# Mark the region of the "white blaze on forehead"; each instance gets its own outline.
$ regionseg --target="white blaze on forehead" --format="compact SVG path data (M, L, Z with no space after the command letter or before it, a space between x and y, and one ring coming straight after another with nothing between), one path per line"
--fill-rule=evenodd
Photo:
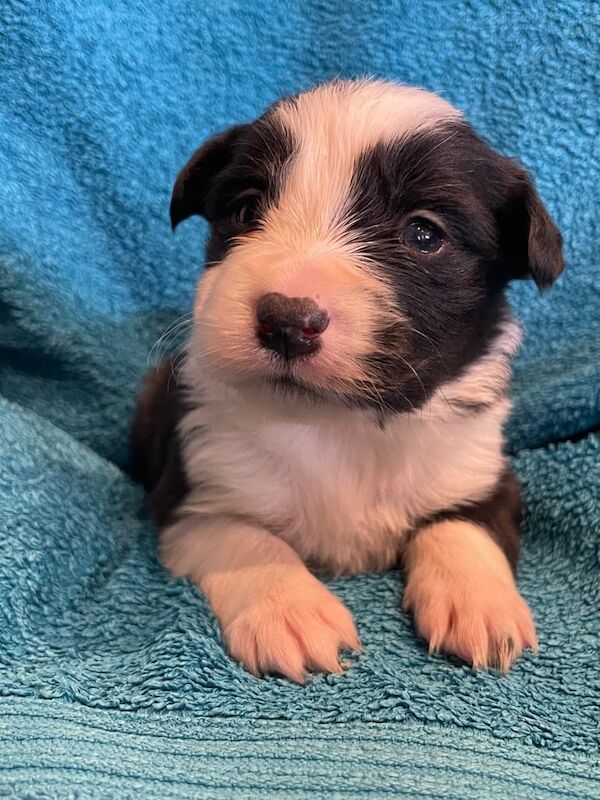
M338 238L341 231L335 231L349 197L349 192L357 159L376 144L393 142L418 131L434 128L445 122L461 119L460 112L436 94L415 88L379 81L334 81L280 103L275 110L275 116L292 137L295 153L282 190L277 210L266 222L272 233L281 232L289 242L292 235L295 244L309 240Z

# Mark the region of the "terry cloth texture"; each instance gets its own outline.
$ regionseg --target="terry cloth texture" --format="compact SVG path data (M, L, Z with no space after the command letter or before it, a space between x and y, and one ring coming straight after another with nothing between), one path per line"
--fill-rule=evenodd
M598 609L600 513L600 401L599 206L599 5L591 0L461 0L207 1L3 1L0 14L0 798L381 798L598 798L599 721ZM193 220L171 235L167 211L174 174L207 135L260 113L273 99L333 76L381 75L437 90L460 107L495 147L524 160L564 234L568 269L555 288L540 298L532 285L521 283L510 294L527 332L517 367L509 442L528 502L519 584L538 621L540 655L523 657L507 677L473 672L457 662L428 654L400 608L402 580L396 573L362 576L331 583L356 616L365 651L344 676L316 677L303 688L275 678L257 680L227 658L207 603L188 582L170 580L157 562L142 491L127 477L127 427L151 347L169 323L189 311L202 256L204 226Z

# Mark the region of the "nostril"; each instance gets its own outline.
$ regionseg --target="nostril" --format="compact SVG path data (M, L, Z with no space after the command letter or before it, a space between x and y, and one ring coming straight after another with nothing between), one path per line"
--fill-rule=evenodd
M325 310L320 308L315 303L315 308L311 309L304 319L304 325L301 329L303 334L310 337L318 336L326 330L329 324L330 320L329 316Z
M261 297L256 308L256 317L260 327L265 328L265 332L271 332L283 322L286 315L287 307L287 298L278 293L270 293Z

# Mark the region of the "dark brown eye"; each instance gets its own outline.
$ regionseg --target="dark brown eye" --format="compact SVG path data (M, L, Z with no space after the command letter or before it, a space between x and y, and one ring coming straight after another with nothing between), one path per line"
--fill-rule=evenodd
M429 254L437 252L442 246L444 241L442 232L429 220L418 218L410 221L406 226L403 233L403 240L407 246L424 254Z
M259 207L260 195L256 194L243 196L234 208L231 215L231 220L234 226L241 229L248 227L254 222L258 215Z

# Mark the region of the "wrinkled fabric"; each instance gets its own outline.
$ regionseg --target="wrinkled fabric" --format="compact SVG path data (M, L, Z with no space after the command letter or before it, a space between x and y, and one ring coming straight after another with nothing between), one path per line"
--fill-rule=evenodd
M599 725L598 606L600 515L600 425L599 127L599 6L580 0L556 3L459 0L307 2L140 2L31 3L6 0L0 8L0 781L0 796L46 798L435 797L597 798ZM530 283L514 285L510 297L527 333L516 367L508 444L528 502L518 583L536 618L541 653L524 655L507 677L473 671L453 659L429 655L400 606L403 580L396 572L347 578L329 584L355 614L365 651L343 676L315 676L303 688L277 678L255 679L227 657L209 605L190 583L170 579L158 563L142 490L127 477L128 429L139 381L166 326L188 313L201 266L205 226L193 219L171 234L167 210L174 175L205 137L234 123L253 118L276 98L336 75L367 75L388 77L434 89L456 104L495 147L524 161L564 236L567 271L541 298Z

